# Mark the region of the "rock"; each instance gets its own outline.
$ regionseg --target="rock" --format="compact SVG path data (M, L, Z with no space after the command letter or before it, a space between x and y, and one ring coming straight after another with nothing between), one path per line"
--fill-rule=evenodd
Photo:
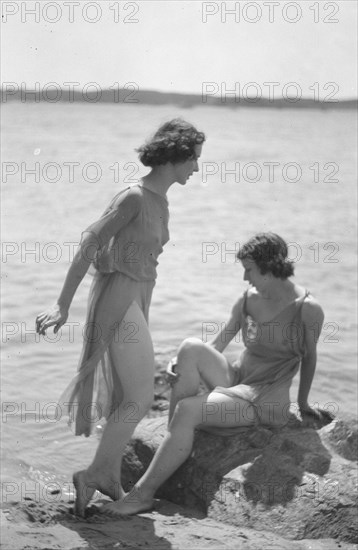
M250 527L256 530L267 530L286 538L300 540L304 538L316 539L328 537L352 543L358 543L356 470L357 435L356 420L352 418L341 418L319 429L303 428L296 417L283 429L269 429L264 427L246 428L231 430L196 431L192 455L157 492L157 497L166 499L177 504L199 509L214 519L240 527ZM124 456L122 476L125 490L129 490L147 468L155 451L165 436L167 417L144 419L137 428Z
M357 422L356 418L352 417L351 418L337 419L334 423L330 424L330 428L323 433L324 441L334 448L338 454L349 460L358 460L358 441Z

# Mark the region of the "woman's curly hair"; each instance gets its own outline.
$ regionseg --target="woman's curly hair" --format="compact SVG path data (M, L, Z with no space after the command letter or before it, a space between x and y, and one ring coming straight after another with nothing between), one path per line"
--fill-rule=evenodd
M195 154L195 146L201 144L205 141L205 137L204 133L200 132L191 124L180 118L176 118L163 124L157 131L152 138L137 150L141 162L146 166L152 167L166 164L167 162L178 163L194 158Z
M270 233L258 233L243 245L237 254L237 258L240 260L248 259L253 260L260 270L261 274L271 273L276 278L286 279L294 274L293 262L288 259L288 248L286 242L277 234L269 232Z

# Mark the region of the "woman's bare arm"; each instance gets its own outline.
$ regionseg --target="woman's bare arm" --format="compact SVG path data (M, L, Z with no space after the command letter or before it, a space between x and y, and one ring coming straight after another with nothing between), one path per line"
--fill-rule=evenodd
M70 306L77 289L88 270L90 265L94 259L98 249L109 241L110 238L128 224L131 219L138 213L141 205L141 197L136 191L128 197L115 209L90 226L83 234L79 248L75 255L70 267L67 273L61 293L56 303L49 309L39 314L36 318L36 329L39 334L45 334L49 327L54 326L55 334L67 320Z
M324 318L323 310L316 300L310 299L309 301L303 304L302 317L305 333L305 342L306 352L301 362L300 379L298 394L298 404L301 411L309 411L311 410L308 404L308 397L315 371L317 359L317 342L322 329Z
M230 342L239 331L241 327L241 313L243 301L244 297L242 295L239 300L235 304L232 309L231 314L229 320L219 333L212 340L207 343L217 350L217 351L221 352L227 347Z
M98 247L98 244L93 236L89 233L81 242L79 248L74 257L65 279L61 293L57 301L51 308L39 314L36 318L36 329L39 334L46 334L46 330L53 325L55 334L67 320L70 306L77 289L88 270L90 265L94 258Z
M88 233L81 242L80 246L74 257L66 276L62 290L56 304L61 308L69 309L76 291L88 270L90 265L94 259L98 246L98 242L94 236Z

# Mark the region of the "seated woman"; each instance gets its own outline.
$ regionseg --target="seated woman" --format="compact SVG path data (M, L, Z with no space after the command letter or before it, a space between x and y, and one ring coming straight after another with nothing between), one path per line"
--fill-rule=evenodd
M281 237L272 233L259 233L244 244L237 255L244 269L244 278L251 286L234 304L229 321L224 329L211 342L206 343L194 338L187 339L180 346L174 367L176 380L173 386L170 403L168 432L144 475L125 497L103 507L102 512L112 515L133 514L152 508L155 491L191 454L195 430L198 426L229 428L255 425L259 423L268 426L283 426L288 422L290 405L289 390L293 378L300 368L300 381L298 395L298 405L304 422L309 423L309 419L320 414L308 406L308 397L316 366L316 348L324 317L322 308L309 292L289 279L294 273L293 263L288 259L287 245ZM222 352L235 335L241 329L245 348L239 361L231 365ZM209 390L206 394L197 395L201 378Z

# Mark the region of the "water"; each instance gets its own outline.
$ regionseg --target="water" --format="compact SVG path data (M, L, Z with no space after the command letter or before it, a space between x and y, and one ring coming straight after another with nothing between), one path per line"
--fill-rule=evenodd
M325 310L325 323L318 349L319 359L309 402L322 404L332 402L338 411L356 410L356 352L355 275L356 133L354 113L350 111L238 109L207 107L181 109L170 106L61 104L32 104L10 103L3 107L3 159L9 172L19 170L3 184L3 241L8 253L2 264L3 317L2 386L3 408L3 460L2 479L8 482L5 498L10 498L14 483L28 491L32 480L69 480L73 470L88 465L97 445L97 438L75 438L56 408L56 402L75 372L81 346L87 294L91 278L87 276L76 294L70 313L71 327L64 327L58 341L50 333L46 339L37 339L33 332L35 316L55 301L61 288L74 244L78 242L81 231L101 214L109 200L124 185L133 183L147 171L137 167L134 149L164 120L177 116L185 117L206 132L208 138L202 154L203 172L193 176L185 188L176 185L169 190L171 239L160 259L159 274L152 303L150 321L157 358L160 364L168 360L184 337L195 336L208 339L228 318L231 307L246 286L240 264L236 263L232 251L255 232L271 230L280 234L290 243L290 256L296 259L296 279L316 296ZM238 337L226 350L231 358L242 350ZM37 161L41 172L39 181L23 170L34 168ZM291 392L292 401L296 399L298 383L295 379ZM99 165L103 172L98 182L93 181ZM225 168L236 172L225 174Z

